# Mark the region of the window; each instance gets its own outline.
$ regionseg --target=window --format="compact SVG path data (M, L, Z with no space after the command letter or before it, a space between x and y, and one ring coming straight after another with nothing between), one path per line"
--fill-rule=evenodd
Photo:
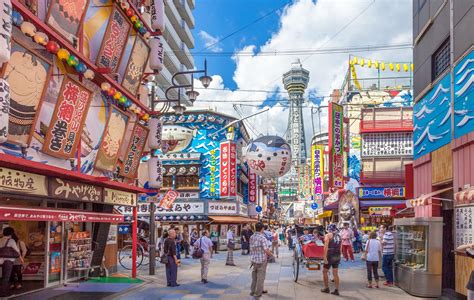
M432 56L432 81L433 81L439 77L450 65L450 41L448 37L435 52Z

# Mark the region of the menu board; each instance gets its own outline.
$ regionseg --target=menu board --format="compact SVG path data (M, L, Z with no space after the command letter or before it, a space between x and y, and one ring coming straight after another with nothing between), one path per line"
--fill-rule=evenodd
M406 133L378 133L362 134L362 156L367 157L388 156L413 155L413 136L411 132Z
M456 248L462 245L474 243L474 228L473 224L474 210L474 205L468 205L466 206L461 206L455 207L455 248Z

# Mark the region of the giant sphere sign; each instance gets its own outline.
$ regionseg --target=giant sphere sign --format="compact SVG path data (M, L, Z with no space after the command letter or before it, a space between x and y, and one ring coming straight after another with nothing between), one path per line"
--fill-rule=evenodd
M291 150L290 146L283 138L276 136L263 136L250 143L245 150L245 160L250 168L257 174L266 178L275 178L283 176L290 170L291 162Z

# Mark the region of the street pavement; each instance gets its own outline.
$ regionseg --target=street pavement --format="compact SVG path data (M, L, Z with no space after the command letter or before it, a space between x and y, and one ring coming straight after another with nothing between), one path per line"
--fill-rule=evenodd
M158 267L156 276L149 276L147 268L142 268L139 272L140 278L147 280L146 284L125 293L108 297L108 299L128 299L132 300L145 299L224 299L228 300L235 299L249 299L251 279L249 256L241 256L239 251L235 251L234 258L237 267L225 266L226 252L224 251L213 257L208 277L209 283L204 285L200 280L200 265L199 260L187 259L182 258L182 263L178 272L178 282L181 286L172 288L166 286L166 282L163 264ZM366 271L365 264L358 256L356 262L342 262L340 269L341 284L339 297L321 293L319 289L323 288L322 271L311 271L301 268L300 277L297 283L293 282L292 269L292 253L283 245L280 249L280 257L277 262L268 265L265 287L269 293L261 298L266 299L277 299L281 300L294 299L302 300L311 299L395 299L399 300L410 299L421 299L410 295L396 287L385 287L381 284L381 289L366 289ZM334 287L331 282L331 291Z

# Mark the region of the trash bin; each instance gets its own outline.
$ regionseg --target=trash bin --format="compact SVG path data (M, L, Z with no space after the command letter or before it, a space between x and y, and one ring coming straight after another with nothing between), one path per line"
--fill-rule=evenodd
M467 299L470 300L474 300L474 271L472 271L470 275L470 277L469 281L466 286L467 290Z

